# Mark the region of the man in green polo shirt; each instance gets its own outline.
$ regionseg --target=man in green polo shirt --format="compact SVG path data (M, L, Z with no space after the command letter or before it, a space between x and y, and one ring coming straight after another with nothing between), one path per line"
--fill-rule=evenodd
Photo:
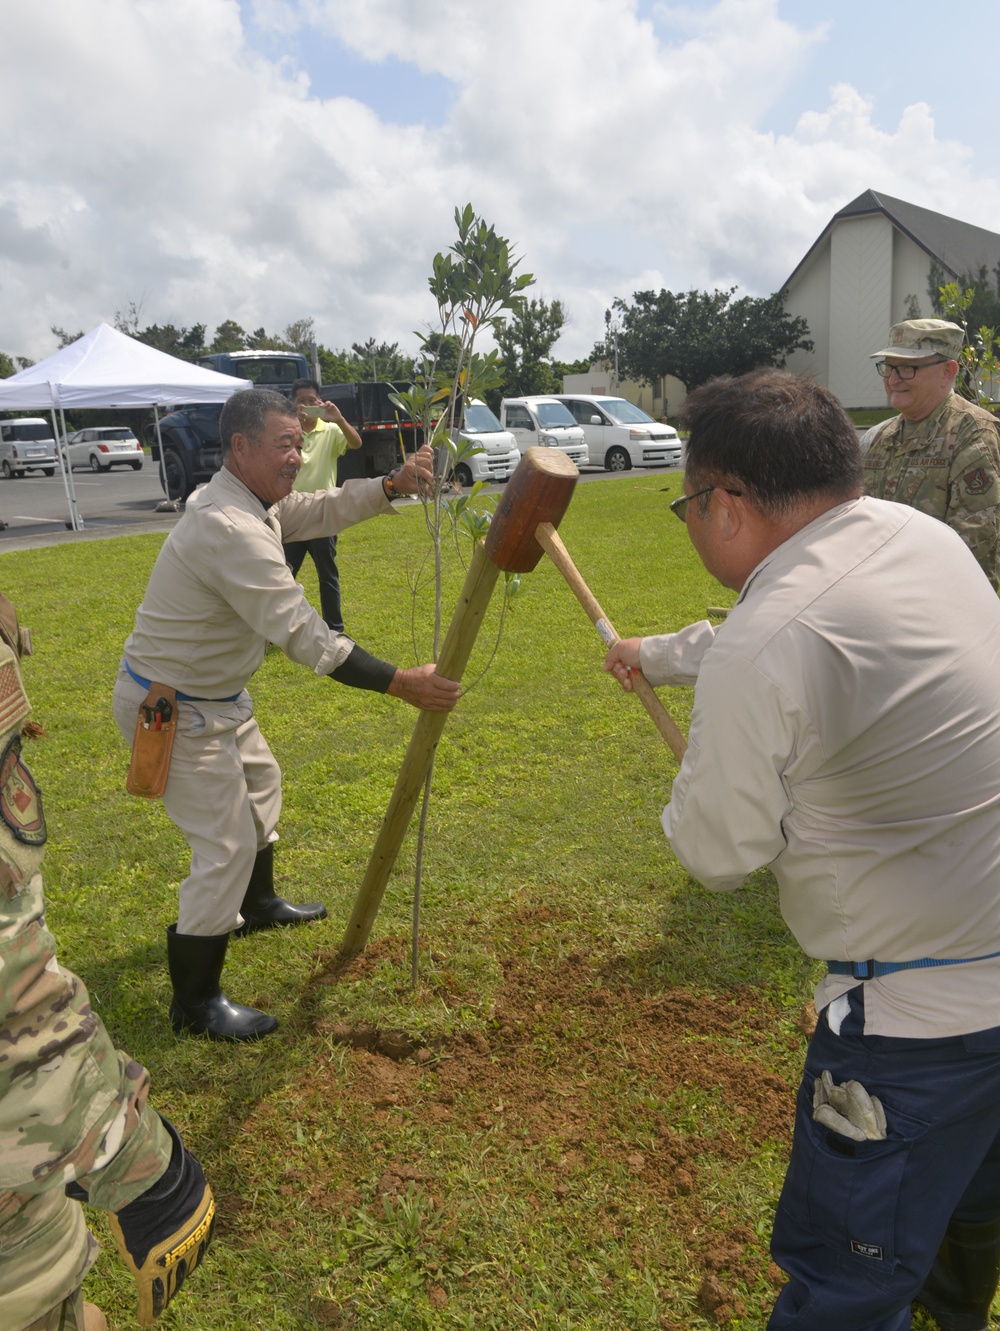
M298 413L303 433L302 464L293 488L303 493L332 488L336 485L337 459L349 448L358 450L363 442L357 432L347 421L334 403L322 401L316 380L301 378L292 383L291 397ZM333 535L283 544L285 559L293 575L297 575L307 552L312 556L319 581L322 617L331 630L344 632L341 603L339 572L336 563L337 536ZM314 414L318 408L323 408L323 418Z

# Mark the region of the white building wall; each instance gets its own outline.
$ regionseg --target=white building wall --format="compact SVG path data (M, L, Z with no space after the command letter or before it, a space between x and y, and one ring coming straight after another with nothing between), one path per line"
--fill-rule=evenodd
M657 420L678 417L686 399L687 391L682 381L670 374L662 377L652 386L637 383L633 381L622 381L620 387L620 395L633 403Z
M871 353L883 346L892 320L893 226L884 216L843 219L834 226L831 235L830 306L830 355L828 385L846 407L879 407L885 404L884 391L870 359Z
M920 312L913 317L926 318L935 317L928 289L931 262L926 252L901 232L895 230L893 249L893 288L891 322L896 323L911 317L908 306L908 296L916 297Z
M581 394L590 395L605 394L612 395L613 372L602 368L597 364L592 366L587 373L564 376L561 392L565 394Z
M661 378L653 387L622 379L619 384L617 394L646 412L655 419L678 416L687 395L684 384L676 377L668 375ZM600 394L615 395L612 371L601 368L599 364L594 364L588 373L564 376L562 392L566 394Z
M927 290L930 267L930 260L925 252L908 237L893 227L892 232L891 283L890 305L884 326L876 331L862 358L867 364L859 369L860 378L858 401L845 401L845 405L885 407L886 403L884 386L869 358L872 353L887 346L890 326L911 317L933 317L933 311ZM911 297L917 300L918 310L915 316L911 312Z
M812 352L798 350L789 355L786 362L787 368L796 374L805 375L824 383L828 382L830 337L830 286L831 252L830 243L828 238L813 257L808 267L799 273L785 300L785 309L792 317L802 317L806 320L814 347Z

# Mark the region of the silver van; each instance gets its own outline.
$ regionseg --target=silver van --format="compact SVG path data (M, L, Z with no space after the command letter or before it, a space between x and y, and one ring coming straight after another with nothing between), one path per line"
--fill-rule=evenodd
M656 421L635 405L620 397L609 395L565 394L557 395L584 431L591 465L603 466L606 471L624 471L636 466L680 466L683 446L674 427Z
M542 446L557 447L567 454L579 468L588 464L588 453L583 430L576 422L564 404L552 396L533 395L515 398L504 398L501 404L501 420L504 429L511 432L520 451L530 446Z
M6 479L23 476L28 470L42 470L46 476L53 476L57 463L56 446L51 427L43 418L22 418L0 421L0 470Z

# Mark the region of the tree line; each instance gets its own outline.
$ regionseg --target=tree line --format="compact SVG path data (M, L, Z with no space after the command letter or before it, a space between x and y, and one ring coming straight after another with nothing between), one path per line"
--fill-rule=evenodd
M739 375L762 366L784 366L787 356L796 349L813 350L806 321L800 316L791 317L784 309L784 291L762 298L745 296L735 300L736 287L727 290L674 292L664 289L635 292L630 302L617 298L606 315L605 338L594 345L593 358L617 365L619 376L651 385L669 374L679 379L689 391L715 377Z
M587 372L594 361L616 369L619 378L652 385L672 374L691 389L719 375L737 375L762 365L782 365L793 350L814 348L805 319L785 313L783 291L764 298L736 297L736 287L729 290L673 292L664 289L635 292L630 300L616 298L605 316L605 336L595 343L591 356L571 363L554 358L553 349L568 319L562 301L520 297L507 317L498 320L493 330L498 353L498 383L486 396L495 409L502 397L561 392L564 375ZM207 354L248 350L296 351L312 358L314 345L322 383L341 383L380 380L404 383L419 377L421 364L429 351L444 371L459 356L457 336L433 332L422 339L419 352L412 355L394 343L374 339L352 343L349 349L332 349L316 343L313 318L293 320L280 334L270 333L262 326L249 332L233 319L222 320L209 339L207 325L143 324L137 304L131 303L115 315L114 327L141 342L183 360L194 361ZM0 379L32 364L30 360L0 352ZM60 348L82 336L53 325L52 331Z

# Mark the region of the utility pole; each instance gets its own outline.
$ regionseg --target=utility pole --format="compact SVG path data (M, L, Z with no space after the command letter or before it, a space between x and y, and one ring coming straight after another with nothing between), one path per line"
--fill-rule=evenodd
M611 339L613 347L613 391L615 395L619 396L618 336L622 326L617 314L613 316L610 309L606 311L605 318L607 336Z

